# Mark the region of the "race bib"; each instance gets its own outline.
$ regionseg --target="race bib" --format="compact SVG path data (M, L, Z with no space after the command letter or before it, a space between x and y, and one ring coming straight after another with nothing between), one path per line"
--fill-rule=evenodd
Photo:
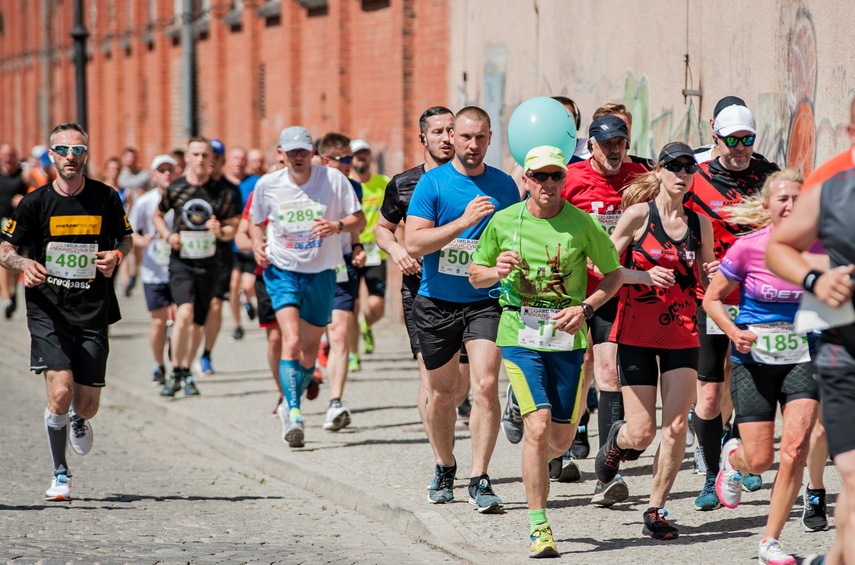
M754 360L759 363L774 365L782 365L804 363L810 361L809 346L807 336L796 334L792 323L779 322L775 323L748 325L747 329L757 335L757 340L751 350L751 355Z
M724 331L715 323L708 313L706 315L706 331L707 335L724 335ZM731 321L735 321L736 318L739 312L739 305L729 305L725 304L725 309Z
M376 242L366 242L363 246L366 256L365 267L372 267L381 265L382 261L380 248L377 246Z
M521 326L518 332L518 342L519 346L562 351L572 350L574 343L574 335L555 329L555 322L550 318L561 310L557 309L535 308L523 306L520 311Z
M346 263L343 261L335 266L336 284L348 282L349 278L347 267Z
M477 240L473 239L465 239L457 238L440 250L439 265L439 272L450 275L468 277L468 272L472 254L477 244Z
M96 272L96 253L98 249L98 244L86 244L55 242L51 242L47 244L45 266L49 275L59 278L77 280L90 280L95 278Z
M592 213L591 215L594 217L604 230L610 237L614 231L621 216L619 213L601 214Z
M305 200L300 200L296 201L284 202L279 205L278 212L280 229L287 233L298 233L310 231L315 223L315 219L320 219L323 215L323 208L321 204L317 202Z
M170 259L171 251L171 247L167 241L162 239L155 239L152 243L154 246L154 258L156 263L164 266L168 266Z
M179 256L184 259L203 259L213 257L216 252L216 238L212 232L206 230L204 231L180 231L180 249Z

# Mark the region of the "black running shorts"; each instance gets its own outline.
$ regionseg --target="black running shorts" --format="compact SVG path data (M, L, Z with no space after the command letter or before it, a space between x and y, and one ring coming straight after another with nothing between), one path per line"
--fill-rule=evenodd
M619 297L615 296L595 311L594 315L587 323L590 332L592 345L597 345L603 343L609 342L609 336L616 318L619 301Z
M95 328L87 328L69 325L62 316L51 316L35 307L28 307L27 318L29 330L31 334L31 370L38 374L48 370L72 370L74 383L94 387L104 387L109 346L107 327Z
M699 348L669 349L633 346L619 343L617 349L617 372L621 386L658 386L660 374L685 367L697 371L699 354Z
M775 422L777 405L785 406L790 401L801 399L819 400L819 389L816 366L811 362L799 364L785 365L771 365L755 363L749 364L734 364L732 372L731 392L737 424L745 422Z
M276 315L269 295L265 283L264 276L256 276L255 287L257 306L257 311L259 326L261 328L266 328L275 327L277 323Z
M832 457L844 453L855 450L855 377L855 348L828 342L822 337L819 343L816 361L820 379L822 421L826 429L829 451Z
M384 260L379 266L357 268L356 270L360 280L364 279L366 284L367 289L369 296L374 296L385 297L386 283L386 263Z
M473 303L457 303L428 298L418 294L413 301L413 316L417 330L419 343L425 366L429 370L437 369L447 364L461 349L464 342L476 339L485 339L495 342L501 313L501 308L496 300L490 299Z
M208 267L201 267L191 266L173 259L170 263L169 269L170 273L170 287L176 307L189 303L194 304L194 324L204 326L219 274L218 263L213 263Z
M706 327L706 313L702 307L702 303L698 302L697 310L698 328L700 344L700 358L698 368L698 380L705 382L723 383L725 379L725 362L730 353L730 339L724 334L707 334Z

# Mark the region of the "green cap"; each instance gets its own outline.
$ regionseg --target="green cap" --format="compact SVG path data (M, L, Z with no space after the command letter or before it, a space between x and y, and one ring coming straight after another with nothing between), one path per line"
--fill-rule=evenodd
M525 171L538 170L550 166L556 166L563 169L566 168L563 152L558 147L544 145L532 149L526 154L524 169Z

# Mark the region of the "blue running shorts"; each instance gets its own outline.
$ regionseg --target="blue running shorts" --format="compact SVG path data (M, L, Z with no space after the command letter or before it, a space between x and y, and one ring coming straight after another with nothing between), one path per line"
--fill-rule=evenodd
M286 307L294 307L299 310L301 319L315 326L322 327L328 325L331 321L331 315L335 290L335 271L330 269L317 273L302 273L286 271L271 265L264 270L264 279L267 290L272 302L274 311L278 311Z
M557 423L577 423L580 415L577 410L582 393L583 380L581 374L584 353L584 349L569 351L539 351L517 346L501 347L505 367L522 415L541 409L552 409L551 420Z

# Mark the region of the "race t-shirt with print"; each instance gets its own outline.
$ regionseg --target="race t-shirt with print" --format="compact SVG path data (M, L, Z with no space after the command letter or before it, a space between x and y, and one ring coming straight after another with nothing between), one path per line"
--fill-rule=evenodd
M697 250L701 247L700 222L697 213L687 211L687 229L680 239L672 239L664 229L657 206L652 201L647 203L648 209L647 225L641 239L631 245L623 257L623 265L628 269L647 271L657 266L672 270L676 282L667 288L638 284L626 285L621 289L618 309L609 340L623 345L664 349L682 349L699 347L697 309L697 302L695 298Z
M180 235L181 247L178 251L172 250L170 262L175 261L191 266L210 267L217 264L219 245L216 236L204 226L213 215L221 222L240 215L236 210L231 189L226 183L211 179L203 185L192 185L184 175L171 183L164 192L158 208L164 214L174 209L174 214L172 232Z
M572 163L568 166L562 197L581 210L592 215L609 235L613 232L622 213L621 200L624 188L640 174L644 174L647 170L643 165L631 162L624 162L616 175L607 177L593 169L592 160L588 159L582 162ZM592 293L602 279L590 270L587 288L588 293Z
M459 173L450 162L424 173L418 182L409 205L408 215L430 220L437 227L447 224L463 216L467 205L478 196L488 196L496 212L520 201L519 192L512 178L504 172L488 165L482 175L470 176ZM468 281L468 267L477 241L492 216L488 215L479 220L475 225L466 229L442 249L424 256L419 294L431 298L457 303L470 303L488 299L490 289L474 289Z
M359 238L359 242L364 245L368 256L366 266L377 266L371 261L378 256L380 261L385 261L386 253L376 247L376 239L373 231L379 220L385 193L386 187L390 181L389 177L375 173L371 175L369 182L361 183L362 189L361 205L366 218L366 226Z
M114 189L100 182L87 178L82 191L71 197L61 196L50 183L23 197L2 233L4 239L15 246L28 249L29 257L46 267L47 282L25 290L27 305L75 326L98 328L118 321L121 317L112 281L95 268L96 252L116 249L123 238L133 232L118 195Z
M535 218L528 210L525 201L495 213L479 239L473 258L474 263L488 267L494 267L499 254L504 251L516 250L522 260L500 286L499 300L504 309L499 326L497 346L521 346L544 351L560 349L559 340L553 340L552 347L542 347L537 340L532 341L521 331L526 329L522 316L531 316L543 325L538 327L540 333L552 331L546 326L549 316L562 309L580 304L588 295L586 291L588 257L605 274L620 268L619 260L612 242L599 225L590 215L567 203L557 215L548 219ZM584 325L574 336L564 335L566 350L587 348L587 329Z
M286 168L263 176L256 185L250 211L254 224L267 223L268 258L273 265L282 270L304 273L316 273L335 268L343 261L342 234L334 234L325 238L316 237L311 231L316 218L336 222L361 210L360 203L348 179L338 170L313 164L310 179L300 187L292 182Z
M694 176L693 184L685 199L686 208L697 212L710 218L713 227L714 239L714 252L716 259L720 260L735 241L738 236L754 230L756 226L732 224L727 221L726 215L721 209L731 205L740 204L744 198L756 196L761 190L766 178L771 174L779 170L777 165L763 159L752 157L747 168L742 171L731 171L722 166L719 158L700 164L698 171ZM737 290L723 301L727 304L737 304L739 299ZM699 301L704 297L703 287L699 284L695 292Z
M135 233L145 236L151 235L156 236L144 250L141 271L142 282L148 284L161 284L169 282L169 273L168 269L171 253L171 249L167 241L160 238L151 220L161 200L160 190L155 189L147 192L135 200L134 204L129 213L129 220ZM174 211L170 210L163 216L167 226L172 231Z
M801 286L792 284L774 275L765 265L765 252L771 237L771 225L754 232L741 236L730 248L722 260L719 271L728 279L740 283L740 293L739 312L734 322L740 329L746 329L749 324L763 324L781 322L792 323L805 292ZM750 353L742 354L732 347L731 356L733 361L741 364L748 363L756 363ZM818 241L808 252L820 253L824 250Z

